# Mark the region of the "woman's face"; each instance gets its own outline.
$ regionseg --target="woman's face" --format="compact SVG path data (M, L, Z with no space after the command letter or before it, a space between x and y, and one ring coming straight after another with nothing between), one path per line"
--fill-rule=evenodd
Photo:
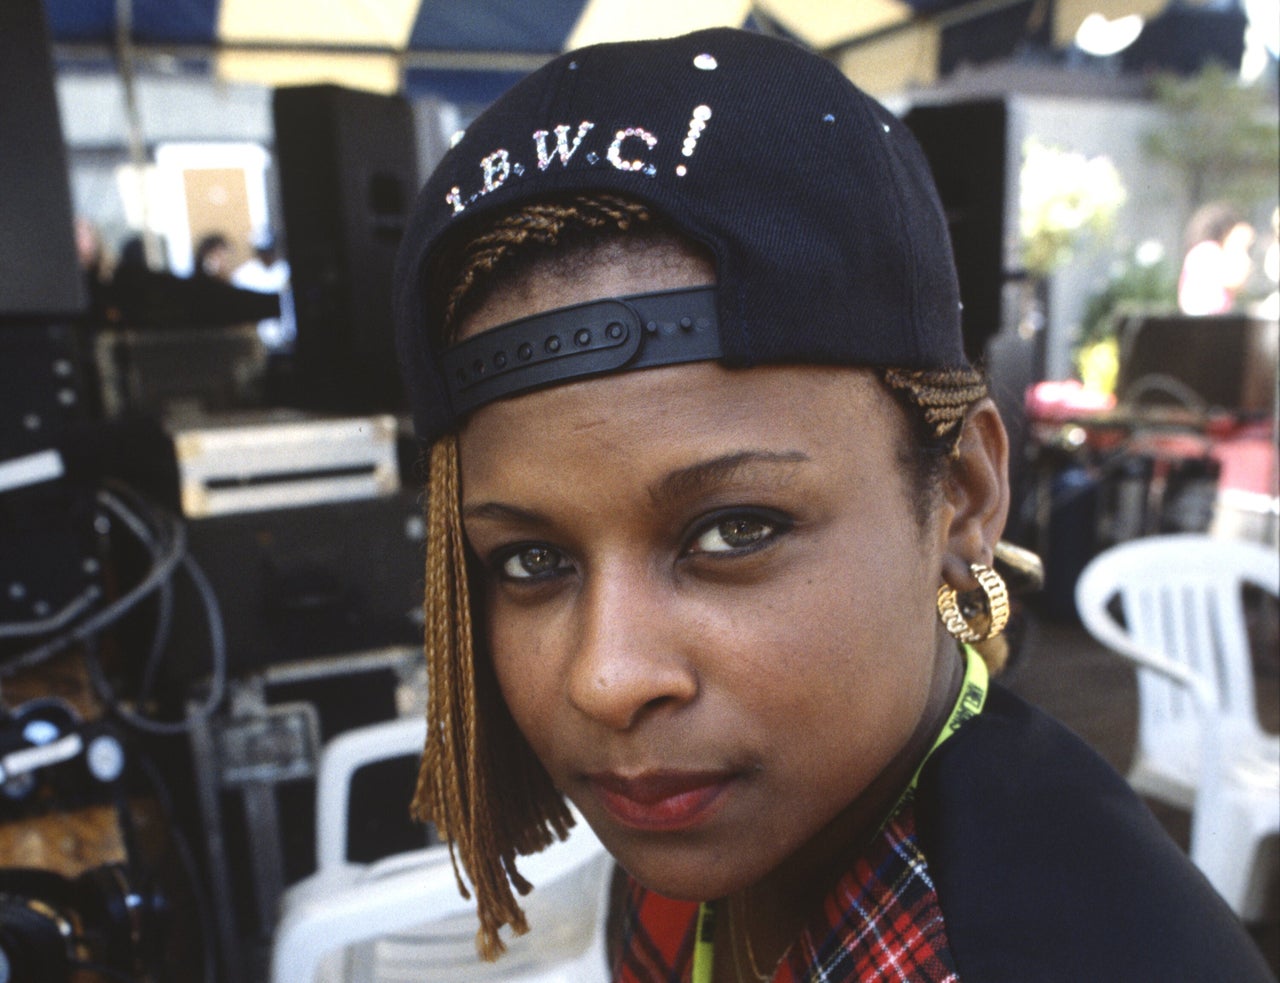
M761 879L803 850L822 864L826 841L841 842L869 785L903 754L955 649L937 633L932 598L941 579L942 519L921 528L900 458L907 427L901 411L870 375L847 368L777 367L735 370L702 362L575 382L492 404L475 412L461 433L462 507L467 540L484 567L485 632L501 690L515 720L555 783L577 805L612 853L638 880L671 897L717 898ZM577 301L707 282L705 269L654 269L652 262L616 263L579 272L571 282L537 278L489 298L465 326L465 333Z

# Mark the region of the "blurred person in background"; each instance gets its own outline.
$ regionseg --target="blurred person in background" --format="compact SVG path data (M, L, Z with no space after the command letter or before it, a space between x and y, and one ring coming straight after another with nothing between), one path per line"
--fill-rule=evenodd
M86 318L90 324L100 325L108 321L110 305L109 301L111 277L110 265L100 230L95 222L83 215L75 219L73 227L78 262L82 271L86 292Z
M1251 312L1258 317L1274 320L1280 317L1280 205L1272 210L1270 238L1263 253L1262 272L1264 284L1263 297L1254 306Z
M1190 315L1208 315L1228 313L1236 307L1238 295L1254 268L1250 253L1255 239L1254 229L1233 206L1223 202L1213 202L1198 209L1188 224L1185 253L1178 284L1178 305L1182 313Z
M290 267L280 251L278 240L272 232L268 231L257 235L252 242L254 256L236 268L231 276L231 283L240 288L279 296L281 308L281 317L260 320L257 327L260 339L267 348L275 352L291 348L296 332L290 285Z
M193 278L208 277L226 282L230 280L232 273L232 253L229 241L223 233L213 232L202 237L197 244L194 257Z

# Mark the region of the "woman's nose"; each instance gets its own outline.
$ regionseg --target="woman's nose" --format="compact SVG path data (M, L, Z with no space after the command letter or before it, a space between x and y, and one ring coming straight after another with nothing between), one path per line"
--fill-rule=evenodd
M664 707L675 707L690 701L698 692L698 676L678 638L682 635L671 600L649 576L602 575L591 579L581 597L577 637L568 680L568 699L580 712L619 732L633 727L644 715Z

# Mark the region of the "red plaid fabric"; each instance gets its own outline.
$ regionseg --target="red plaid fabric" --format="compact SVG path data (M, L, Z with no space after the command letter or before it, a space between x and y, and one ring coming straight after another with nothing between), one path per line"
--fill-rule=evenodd
M951 957L942 915L925 858L917 842L913 810L909 802L886 826L862 858L837 883L776 972L773 983L955 983L959 980ZM622 955L613 977L617 983L689 983L698 905L665 898L632 883L624 916Z

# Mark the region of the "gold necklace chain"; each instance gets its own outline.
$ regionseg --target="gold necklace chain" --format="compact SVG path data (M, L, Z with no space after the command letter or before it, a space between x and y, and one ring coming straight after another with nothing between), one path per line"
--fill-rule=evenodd
M969 719L981 713L985 702L989 681L986 665L975 650L965 645L965 672L960 691L947 721L923 759L893 811L908 801L913 793L925 760ZM715 947L703 933L704 927L712 926L722 902L701 902L698 915L698 936L693 955L692 978L699 983L711 983L714 967ZM730 898L729 905L729 919L730 943L733 950L735 975L743 983L743 976L739 963L737 933ZM761 983L771 983L772 978L759 974L757 965L757 980ZM774 975L782 964L788 948L775 966ZM748 957L755 963L748 938Z
M736 908L735 899L731 898L729 916L730 941L734 959L735 973L741 983L743 974L740 963L740 949L745 948L750 970L758 983L771 983L783 961L788 950L784 951L775 964L772 972L766 973L761 971L751 943L750 932L744 932L743 941L745 945L739 945L738 938L740 916Z
M733 927L733 919L731 918L728 925L728 934L730 934L730 947L733 953L733 977L737 978L737 983L746 983L746 981L742 976L742 955L737 944L737 933ZM760 980L760 983L768 983L768 980Z

